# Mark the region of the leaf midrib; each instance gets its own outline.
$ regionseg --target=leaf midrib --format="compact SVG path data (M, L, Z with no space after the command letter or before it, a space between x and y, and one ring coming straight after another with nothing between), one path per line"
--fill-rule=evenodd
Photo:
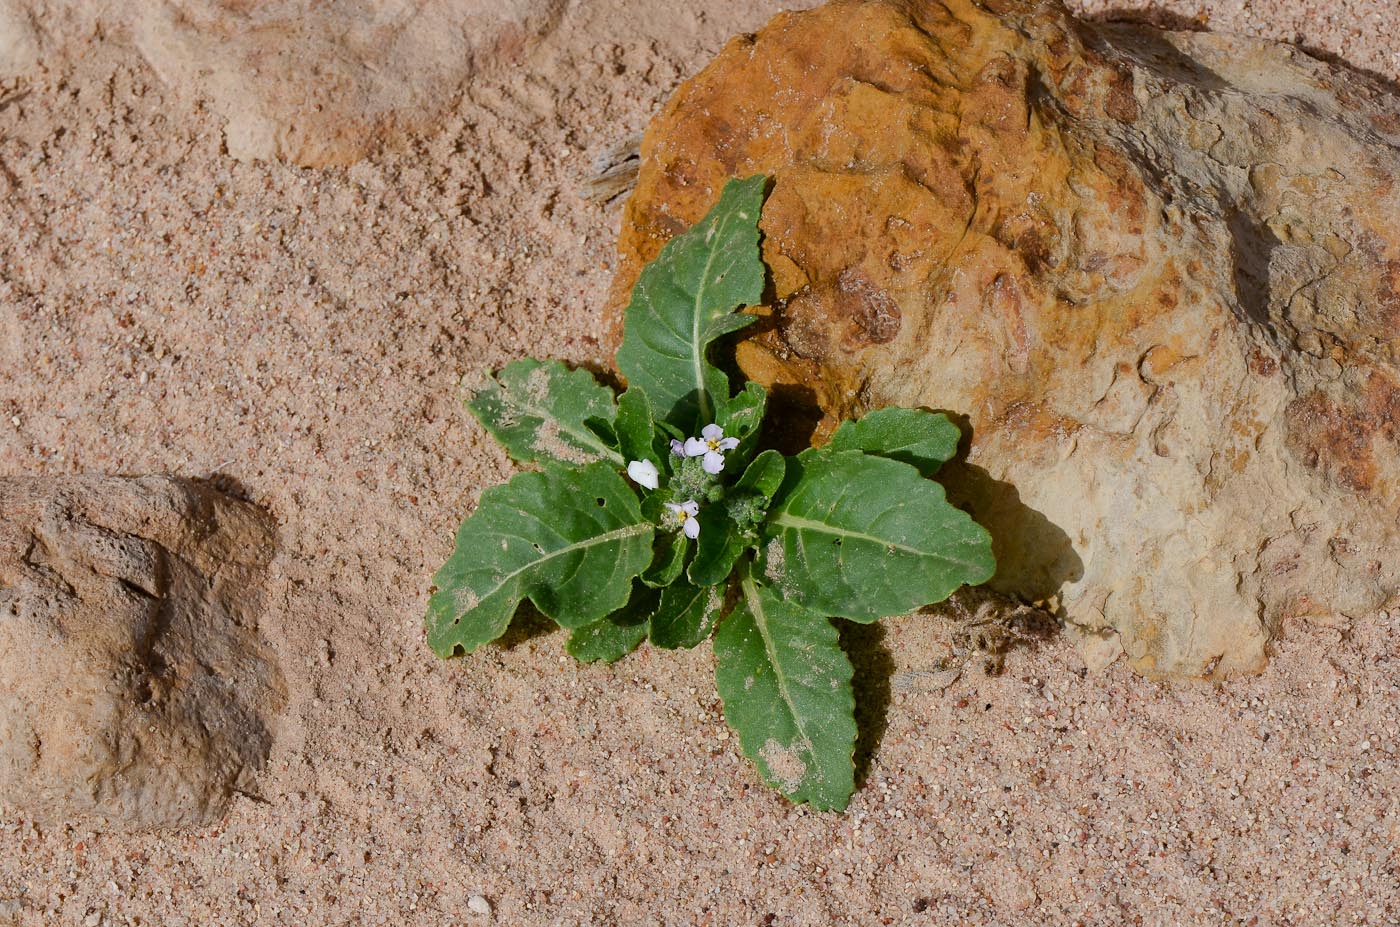
M576 438L592 449L602 454L603 458L619 464L624 462L620 454L608 447L585 427L582 432L576 431L552 411L528 402L519 402L516 407L522 411L533 414L543 422L552 420L561 433Z
M802 742L807 748L816 778L824 780L824 773L817 760L815 743L808 734L801 715L791 694L786 676L778 659L772 635L767 624L767 618L759 598L758 590L746 568L741 581L741 587L749 607L750 614L764 644L765 652L772 667L782 700L788 707ZM794 796L800 791L800 787L792 792Z
M621 539L642 533L653 528L649 523L643 522L630 525L557 549L529 562L501 578L500 582L488 592L477 593L480 602L494 595L518 575L562 555L612 541Z
M798 530L808 530L831 535L865 541L892 548L923 557L940 557L938 553L913 547L884 538L801 517L785 511L779 513L769 523L781 527L788 527Z
M691 348L692 370L698 391L700 416L703 422L712 418L710 400L704 382L704 350L700 343L700 318L703 307L703 299L710 280L710 271L719 247L710 249L695 297L693 301ZM726 216L716 223L711 233L715 239L722 242L721 230L729 217Z

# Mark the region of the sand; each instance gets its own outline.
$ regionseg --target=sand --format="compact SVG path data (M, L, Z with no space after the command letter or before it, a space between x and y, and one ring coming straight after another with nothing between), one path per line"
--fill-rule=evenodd
M267 771L218 828L174 836L117 836L0 815L0 925L266 925L1386 924L1400 921L1399 615L1290 626L1263 676L1216 685L1150 683L1119 666L1091 674L1067 641L1055 638L1011 652L1000 676L971 669L943 690L918 673L940 665L953 629L925 615L892 620L856 640L866 698L877 705L873 759L846 815L795 808L760 785L722 721L708 645L682 655L644 650L613 666L580 666L564 656L562 633L512 633L508 646L454 661L435 660L422 640L427 584L476 494L513 470L459 406L459 381L524 354L602 365L599 323L620 211L587 204L575 193L597 153L642 127L659 102L735 32L759 26L778 6L757 0L692 7L657 0L574 4L558 30L515 66L480 76L440 131L347 170L314 171L226 158L216 117L179 99L121 43L74 38L82 53L49 80L0 91L0 473L163 472L213 479L269 508L281 527L274 600L262 628L282 658L291 697ZM1388 0L1163 4L1159 11L1233 30L1300 40L1392 79L1400 77L1400 17ZM469 909L471 895L487 899L491 915Z

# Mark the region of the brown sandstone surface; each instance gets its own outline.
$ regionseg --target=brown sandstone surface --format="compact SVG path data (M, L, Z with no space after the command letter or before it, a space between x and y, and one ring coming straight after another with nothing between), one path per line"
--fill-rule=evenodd
M115 830L207 826L221 820L235 791L248 791L267 759L286 692L276 660L257 633L266 567L275 553L275 536L266 514L206 487L160 477L133 478L83 477L54 480L0 477L0 794L8 804L32 820L55 824L87 820Z
M854 0L781 16L754 37L740 37L676 94L646 132L637 191L627 207L612 305L620 307L640 265L709 207L726 176L765 173L775 178L762 223L774 291L763 331L737 346L741 369L819 406L830 423L882 404L924 405L966 415L972 436L967 461L947 474L952 490L995 534L1000 567L994 585L1032 600L1053 598L1090 648L1122 648L1146 674L1219 675L1261 668L1266 644L1291 617L1369 616L1393 598L1400 582L1400 465L1400 357L1400 103L1375 82L1283 46L1249 39L1077 22L1056 0L951 0L947 3Z

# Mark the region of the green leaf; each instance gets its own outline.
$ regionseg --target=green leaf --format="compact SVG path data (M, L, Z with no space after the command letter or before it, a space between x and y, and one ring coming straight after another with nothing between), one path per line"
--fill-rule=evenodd
M776 450L767 450L756 457L733 488L738 492L753 492L762 498L766 504L770 502L782 484L786 468L785 458Z
M616 412L612 392L584 370L571 370L561 362L524 359L510 362L465 402L468 408L488 432L494 436L517 462L552 460L580 464L598 460L623 461L588 424L591 419L611 428Z
M701 508L698 517L701 532L696 540L696 553L687 572L690 581L697 586L707 586L720 583L727 579L745 548L744 538L735 524L724 512L721 505L709 504Z
M932 477L942 464L955 456L961 436L960 430L943 414L912 408L890 407L868 413L857 421L843 421L825 448L832 451L857 450L911 464L925 477Z
M735 308L760 302L766 274L760 255L758 226L767 178L760 175L727 183L717 203L700 222L665 245L656 259L642 270L625 314L623 342L616 354L617 367L630 384L645 391L658 417L694 435L700 426L714 421L716 407L730 395L727 376L708 362L708 347L715 339L753 323L753 316L734 313Z
M687 436L684 431L662 420L655 420L654 423L656 428L660 435L666 439L665 443L669 445L669 439L675 439L683 441Z
M781 598L746 575L741 582L742 602L721 625L715 639L716 679L726 718L738 732L743 752L754 762L764 779L796 803L805 801L822 810L844 810L854 787L853 755L856 738L851 664L839 645L838 632L828 619Z
M486 489L475 512L461 524L453 554L432 578L437 591L430 598L427 619L429 645L441 656L450 656L459 647L467 653L503 634L520 601L528 596L542 613L569 629L597 621L627 603L633 579L651 562L654 526L642 516L636 496L611 464L597 463L576 469L549 463L542 472L521 473L504 485Z
M725 589L717 586L699 587L683 582L668 587L662 591L659 605L651 620L651 640L656 646L667 649L690 648L696 646L708 638L723 612Z
M681 574L690 540L680 532L663 532L658 534L655 542L656 552L651 566L643 573L642 580L648 586L661 587L670 585ZM644 512L650 507L644 506Z
M591 415L585 422L586 427L599 439L605 447L611 450L617 450L619 444L615 429L615 422Z
M745 388L733 398L724 402L716 419L726 436L738 438L740 443L735 449L726 453L726 469L743 466L751 460L756 449L767 408L767 392L759 383L747 381Z
M740 548L749 547L757 548L760 540L758 530L764 520L772 498L781 485L785 470L785 459L776 451L768 450L756 458L723 500L724 511L732 522Z
M785 596L819 613L868 622L944 599L961 585L985 582L995 572L990 536L966 514L947 502L941 484L925 479L909 464L853 451L808 450L789 462L784 484L763 528L763 573Z
M659 597L655 590L636 584L627 605L607 617L572 631L566 647L569 653L582 662L614 662L632 652L649 635L650 617L657 607Z
M661 465L655 446L655 428L651 405L645 393L635 387L629 389L618 398L617 415L614 426L620 452L625 461L646 460Z

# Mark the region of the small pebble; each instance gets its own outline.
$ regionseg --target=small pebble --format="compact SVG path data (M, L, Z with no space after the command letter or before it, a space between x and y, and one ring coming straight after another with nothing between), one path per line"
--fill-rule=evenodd
M484 915L490 915L492 912L492 907L489 901L484 897L480 895L473 895L468 898L467 905L468 909L475 914Z

